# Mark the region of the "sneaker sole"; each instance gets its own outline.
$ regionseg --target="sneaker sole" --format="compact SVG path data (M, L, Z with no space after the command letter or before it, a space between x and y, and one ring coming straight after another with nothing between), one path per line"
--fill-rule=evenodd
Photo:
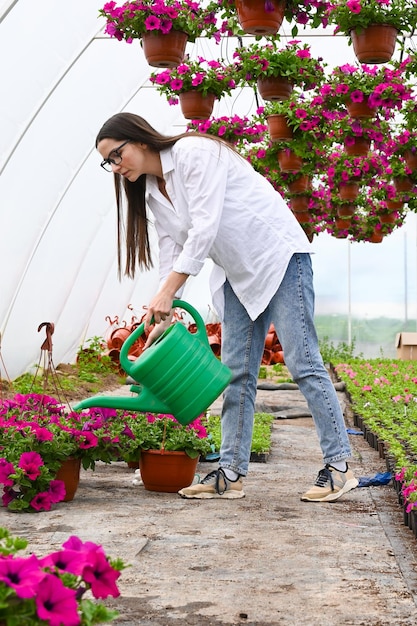
M343 495L353 489L357 487L359 483L357 479L355 478L347 481L344 486L341 490L337 492L333 492L324 497L320 498L311 498L304 496L300 497L302 501L317 502L330 502L335 501Z
M242 491L227 491L222 494L204 492L190 495L182 493L179 490L178 495L185 499L239 499L245 497L245 493Z

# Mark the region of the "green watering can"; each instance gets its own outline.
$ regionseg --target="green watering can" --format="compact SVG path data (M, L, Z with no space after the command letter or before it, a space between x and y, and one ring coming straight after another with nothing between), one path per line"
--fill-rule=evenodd
M78 410L91 407L104 407L134 411L171 414L183 425L189 424L205 411L210 405L223 391L230 382L232 375L231 371L215 357L210 347L204 322L197 310L183 300L173 300L173 307L179 307L191 314L196 324L197 332L192 334L180 323L175 323L166 329L164 333L133 362L128 357L129 349L144 332L144 322L132 332L123 344L120 353L120 363L124 370L139 384L131 386L130 390L138 395L131 397L116 397L96 396L85 400L76 405L73 409Z

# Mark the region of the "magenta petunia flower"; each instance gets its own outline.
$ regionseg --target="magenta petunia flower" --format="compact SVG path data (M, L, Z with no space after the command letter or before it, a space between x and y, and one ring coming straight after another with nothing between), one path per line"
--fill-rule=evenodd
M28 557L17 557L5 559L0 559L0 581L9 587L14 589L18 597L23 598L32 598L37 594L39 582L44 578L45 574L39 567L39 562L35 554Z
M30 505L34 510L39 511L43 510L48 511L50 510L53 502L51 496L49 492L40 492L31 500Z
M91 592L95 598L107 598L108 596L117 597L121 594L117 587L116 582L120 575L119 571L113 569L110 565L104 553L100 551L90 551L88 555L85 566L83 570L83 579L91 585Z
M362 8L359 0L347 0L346 5L352 12L353 13L359 14L360 13Z
M69 572L77 576L81 576L83 569L85 565L87 552L83 552L75 549L63 549L48 555L40 559L41 567L57 568L63 571Z
M362 91L360 90L355 90L351 92L350 97L352 102L357 102L359 103L364 101L364 95Z
M65 485L62 480L51 480L49 487L49 492L52 503L56 503L64 500L66 494Z
M39 587L36 597L36 602L37 612L40 619L44 620L51 626L78 626L81 621L78 612L78 606L76 598L76 591L65 587L61 580L53 574L47 574Z
M144 25L145 23L146 30L150 31L153 30L157 30L160 28L161 20L157 17L153 15L152 16L148 16L145 20Z
M8 476L15 473L15 469L12 463L8 462L6 458L0 458L0 484L7 486L12 486L15 482Z
M44 462L41 456L36 452L27 452L23 453L22 452L18 465L19 468L23 469L26 474L31 480L34 480L41 475L40 467L44 465Z

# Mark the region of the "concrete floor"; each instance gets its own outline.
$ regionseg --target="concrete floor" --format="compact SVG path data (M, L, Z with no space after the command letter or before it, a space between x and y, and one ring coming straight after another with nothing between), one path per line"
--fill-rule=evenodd
M131 565L119 578L120 598L105 601L121 613L113 623L117 626L174 625L223 626L236 624L298 626L414 626L417 618L417 541L411 531L402 524L402 512L392 486L357 488L336 502L317 504L300 502L300 496L310 485L323 465L312 421L299 390L258 392L259 410L267 410L278 415L273 428L273 450L266 464L253 463L244 484L246 495L245 499L230 501L187 501L174 494L155 493L133 485L134 472L123 463L99 464L95 471L82 472L79 488L73 502L57 504L53 511L37 514L15 514L0 510L0 525L29 540L31 550L40 555L57 548L72 534L100 543L109 555L122 558ZM350 465L359 478L386 471L385 463L360 435L350 435L354 456ZM202 475L215 468L215 464L199 464L197 471ZM340 402L344 405L345 395L339 391Z

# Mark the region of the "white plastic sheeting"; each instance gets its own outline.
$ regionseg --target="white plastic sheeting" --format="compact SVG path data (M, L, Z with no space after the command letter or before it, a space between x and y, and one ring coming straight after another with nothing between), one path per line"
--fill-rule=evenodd
M0 2L0 229L1 240L0 251L1 290L0 307L1 356L0 373L14 378L38 361L43 337L36 329L43 322L55 322L53 362L72 361L79 346L94 335L104 335L109 325L107 317L130 320L133 315L140 316L157 286L157 269L153 270L134 281L116 279L115 208L112 176L99 167L100 158L94 148L94 139L102 123L116 111L127 110L141 114L162 132L181 131L185 123L178 107L170 107L148 82L150 71L137 40L130 45L103 36L104 19L97 17L101 3L96 0L73 0L64 4L61 0L16 0ZM327 255L326 236L320 236L315 244L318 252L315 259L317 299L320 306L320 278L322 269L325 277L331 262L332 276L339 273L346 278L345 242L331 241L331 261ZM320 37L316 30L309 42L314 55L322 55L331 66L355 60L345 38ZM252 90L240 91L216 104L214 116L237 114L244 116L254 112L256 105ZM235 43L232 38L218 46L206 40L200 40L186 48L190 55L230 59ZM185 295L207 317L210 311L207 284L208 267L187 288ZM378 254L382 253L388 241L379 246Z

